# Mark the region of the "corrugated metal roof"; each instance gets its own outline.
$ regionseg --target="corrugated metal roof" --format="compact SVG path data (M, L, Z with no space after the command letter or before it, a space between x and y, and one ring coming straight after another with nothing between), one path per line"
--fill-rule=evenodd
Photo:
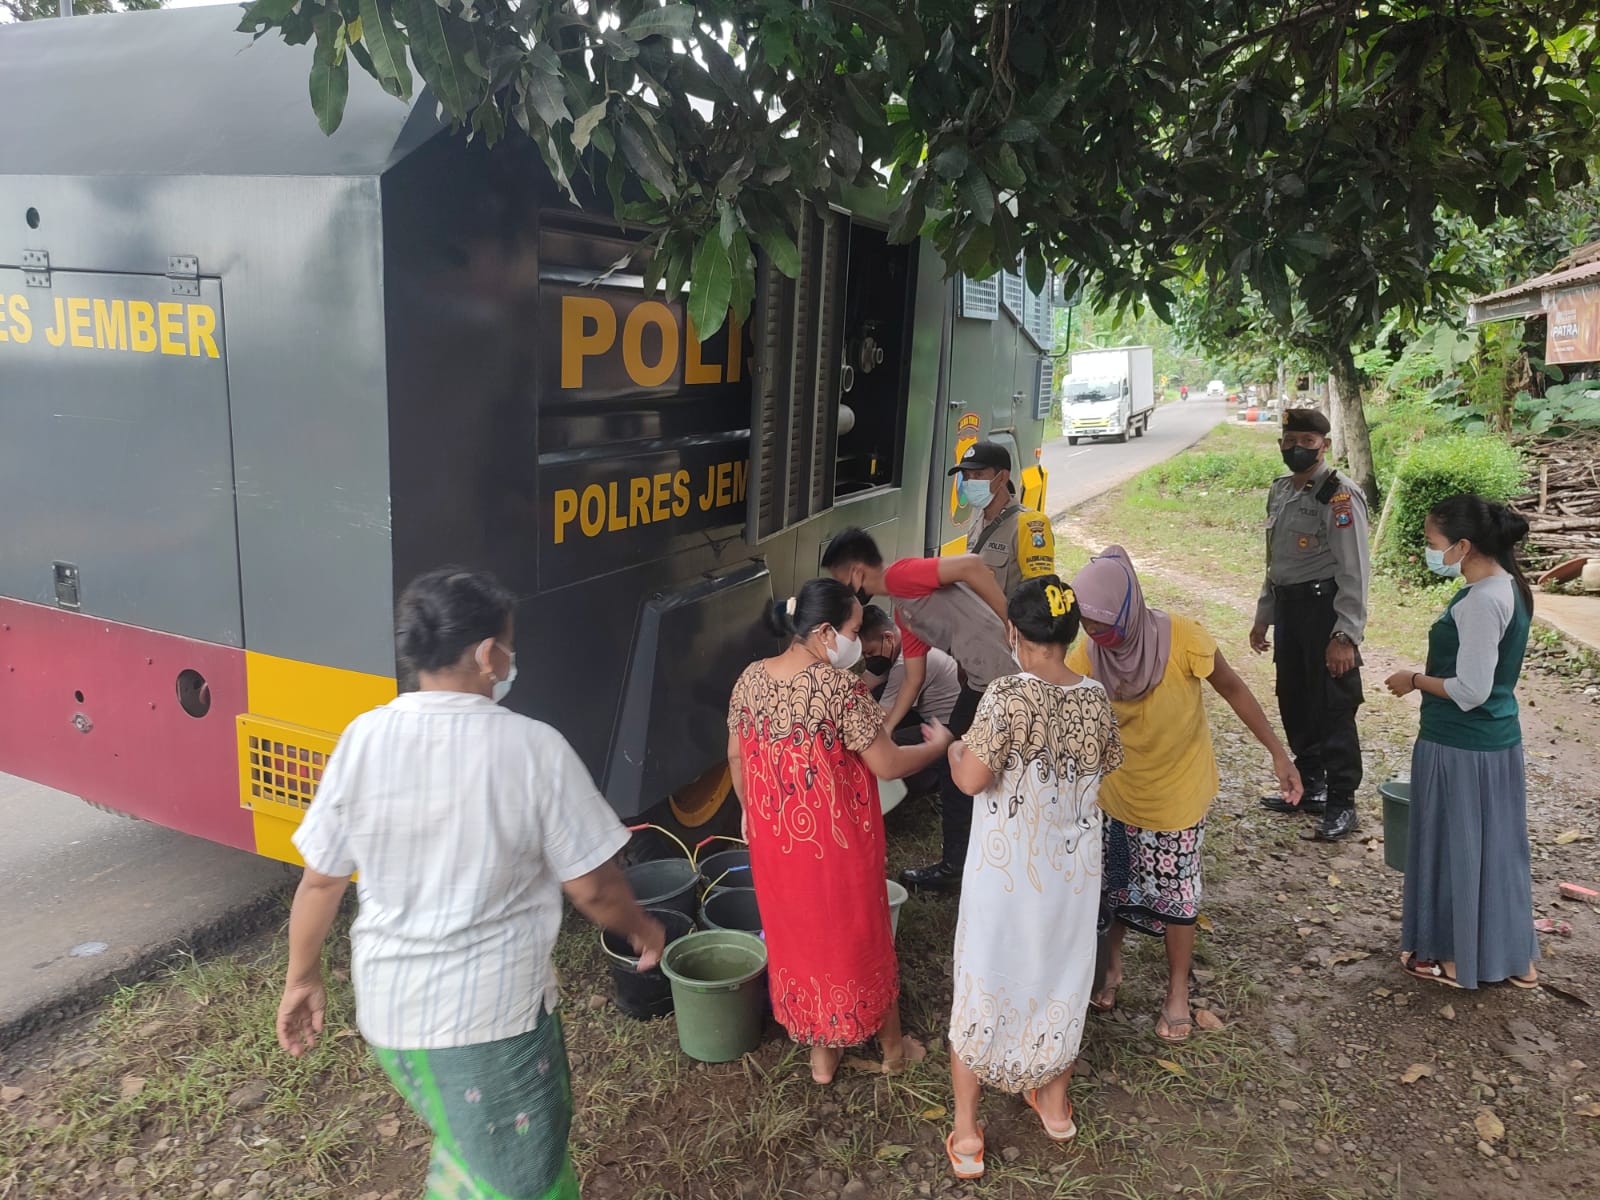
M1600 258L1580 265L1549 272L1495 293L1475 298L1470 302L1475 305L1484 305L1536 292L1556 290L1577 286L1591 280L1600 280Z
M347 109L340 129L329 138L317 126L308 95L311 47L288 47L276 33L257 40L236 31L241 11L230 5L38 20L0 26L0 111L9 115L0 136L0 175L343 175L378 175L440 129L429 96L407 105L387 95L367 74L352 63Z

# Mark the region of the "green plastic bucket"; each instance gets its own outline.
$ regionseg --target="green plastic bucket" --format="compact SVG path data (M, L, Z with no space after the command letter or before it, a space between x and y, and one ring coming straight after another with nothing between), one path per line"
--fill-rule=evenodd
M1405 869L1408 849L1408 840L1410 785L1408 780L1390 780L1379 785L1378 789L1382 800L1384 839L1384 858L1386 865L1403 873Z
M686 935L667 946L660 967L671 983L680 1047L688 1057L707 1063L734 1061L759 1045L764 1013L766 949L762 941L751 933L729 930L710 930Z

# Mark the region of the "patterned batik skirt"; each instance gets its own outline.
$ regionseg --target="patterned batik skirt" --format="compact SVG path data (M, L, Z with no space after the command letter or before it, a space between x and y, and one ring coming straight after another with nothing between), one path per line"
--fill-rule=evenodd
M373 1053L407 1102L435 1134L424 1200L579 1200L579 1188L566 1145L572 1116L567 1057L558 1016L543 1014L535 1030L503 1040L471 1046L432 1050L395 1050L375 1048Z
M1107 815L1104 826L1101 926L1105 929L1113 919L1141 932L1163 937L1167 925L1193 925L1198 918L1202 894L1201 861L1205 821L1179 831L1157 831L1131 826Z

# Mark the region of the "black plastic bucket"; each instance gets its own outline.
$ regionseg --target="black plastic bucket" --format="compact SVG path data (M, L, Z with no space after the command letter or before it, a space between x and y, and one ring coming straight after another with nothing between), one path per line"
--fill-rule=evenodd
M629 884L639 904L646 908L665 908L674 910L689 918L692 923L696 915L699 874L695 867L685 859L668 858L637 863L626 868L625 873Z
M724 888L709 893L702 904L700 923L702 929L711 930L717 929L741 931L759 935L762 929L762 922L754 888Z
M700 861L699 868L703 890L710 891L728 888L754 888L748 849L736 848L721 851L706 857Z
M659 967L643 972L637 970L638 959L625 937L602 930L600 943L606 957L618 1009L630 1017L643 1020L663 1016L673 1011L671 984ZM674 909L652 908L647 911L664 925L667 945L693 931L694 921Z

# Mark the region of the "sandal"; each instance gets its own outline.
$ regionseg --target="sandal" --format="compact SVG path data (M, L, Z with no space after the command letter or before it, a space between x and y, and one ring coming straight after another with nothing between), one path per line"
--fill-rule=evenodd
M1541 981L1537 973L1526 976L1510 975L1506 981L1519 989L1528 990L1538 989L1541 985Z
M1187 1042L1193 1028L1193 1021L1187 1016L1180 1019L1172 1019L1164 1010L1159 1014L1155 1029L1155 1035L1163 1041L1174 1044Z
M965 1154L954 1150L954 1130L945 1139L945 1148L954 1176L962 1180L974 1180L982 1177L985 1173L984 1156L984 1148L982 1144L983 1130L979 1128L980 1147L975 1154Z
M1112 1013L1116 1007L1117 990L1120 985L1105 985L1101 991L1090 998L1089 1005L1090 1010L1103 1015Z
M1047 1135L1052 1141L1064 1143L1073 1139L1078 1131L1072 1118L1073 1110L1070 1099L1067 1104L1068 1126L1065 1132L1056 1131L1046 1121L1037 1103L1037 1089L1031 1089L1024 1092L1023 1097L1026 1103L1039 1117L1041 1125Z
M1452 974L1447 973L1440 962L1420 959L1412 952L1405 952L1401 957L1402 971L1415 978L1440 984L1444 986L1457 989L1461 986Z

